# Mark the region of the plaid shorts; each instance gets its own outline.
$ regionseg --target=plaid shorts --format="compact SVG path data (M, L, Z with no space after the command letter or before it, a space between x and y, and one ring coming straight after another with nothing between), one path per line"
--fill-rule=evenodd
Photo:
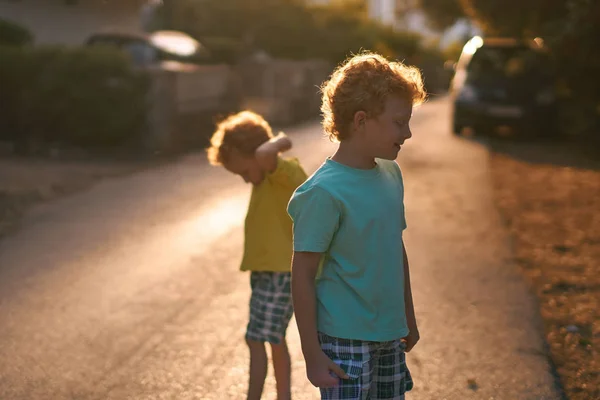
M291 294L291 273L267 272L255 272L251 272L251 284L252 292L250 302L250 316L246 334L246 339L260 342L267 342L275 344L280 344L285 337L287 328L293 314L293 306Z
M324 353L344 370L351 379L340 379L340 384L332 388L321 388L322 399L335 400L403 400L406 392L413 388L413 381L406 364L405 353L406 345L401 339L387 342L375 342L335 338L319 332L319 340Z

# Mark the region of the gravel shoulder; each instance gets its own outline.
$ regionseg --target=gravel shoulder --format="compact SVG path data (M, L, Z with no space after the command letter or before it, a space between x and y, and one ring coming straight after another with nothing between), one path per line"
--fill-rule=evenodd
M600 336L600 161L584 155L581 151L559 144L542 145L501 143L494 145L491 165L494 184L494 199L512 236L516 263L538 300L552 359L568 398L575 400L600 399L600 358L598 354Z

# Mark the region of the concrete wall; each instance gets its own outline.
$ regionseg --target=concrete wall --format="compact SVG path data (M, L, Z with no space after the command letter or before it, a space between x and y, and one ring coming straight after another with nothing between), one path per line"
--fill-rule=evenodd
M320 104L319 86L328 76L332 67L327 63L318 61L269 60L260 62L254 61L247 61L235 67L224 65L211 65L196 67L178 67L174 64L151 69L153 83L149 101L147 148L174 152L206 145L217 121L228 114L244 109L249 109L264 115L269 122L276 126L288 125L318 116Z
M238 73L241 79L243 99L243 107L262 114L273 124L285 125L297 122L318 115L320 103L319 87L327 78L332 68L327 62L316 61L267 60L269 61L247 61L238 66Z
M152 87L149 97L148 130L145 144L147 148L161 151L174 152L203 146L207 144L217 118L238 111L241 107L241 95L239 83L239 77L233 67L225 65L188 66L175 63L164 63L163 65L149 70L152 80Z
M35 36L37 44L57 44L76 45L80 44L93 32L109 27L113 27L137 31L141 29L139 10L144 0L79 0L78 4L66 5L64 0L0 0L0 17L16 22L30 29Z

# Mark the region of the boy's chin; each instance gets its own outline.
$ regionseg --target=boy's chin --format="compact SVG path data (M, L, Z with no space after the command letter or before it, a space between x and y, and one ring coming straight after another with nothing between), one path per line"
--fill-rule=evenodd
M393 151L386 154L379 155L377 158L393 161L398 157L399 151L400 150L395 150L397 151Z

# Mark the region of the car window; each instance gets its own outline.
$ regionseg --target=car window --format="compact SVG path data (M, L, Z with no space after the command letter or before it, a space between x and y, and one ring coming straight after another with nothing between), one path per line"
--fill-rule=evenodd
M146 43L141 41L131 41L125 43L122 47L130 56L134 64L138 66L142 66L147 65L153 63L156 59L157 55L155 49Z
M545 70L543 56L538 52L526 47L511 47L499 48L481 47L473 56L468 66L468 73L473 79L498 76L510 78L513 77L522 77L531 73Z

